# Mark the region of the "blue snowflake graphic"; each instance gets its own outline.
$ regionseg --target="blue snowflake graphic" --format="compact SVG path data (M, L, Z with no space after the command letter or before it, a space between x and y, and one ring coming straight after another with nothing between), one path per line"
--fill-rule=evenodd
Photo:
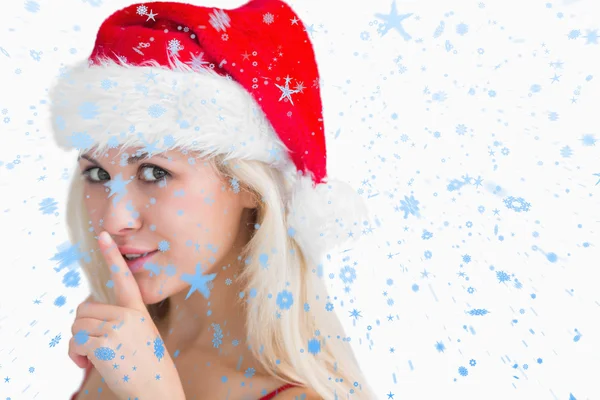
M168 110L159 104L154 104L148 107L148 114L153 118L158 118L162 116Z
M158 336L154 341L154 353L158 360L159 362L163 358L165 353L165 349L163 341Z
M474 309L469 311L466 313L472 316L481 316L485 315L489 313L489 311L485 309Z
M60 333L54 337L51 341L49 345L49 347L54 347L59 344L59 343L61 339L61 335Z
M91 136L85 132L73 132L69 138L70 146L80 151L84 151L91 148L95 143Z
M568 146L564 146L566 147L561 148L560 153L562 157L566 158L571 157L572 154L573 156L573 152L572 149Z
M506 207L515 211L516 212L529 211L531 204L526 202L523 198L519 197L520 198L516 198L512 196L506 197L503 201Z
M39 204L39 209L42 213L42 214L46 215L55 213L56 217L57 216L59 214L54 212L58 209L56 207L58 203L52 198L44 198Z
M88 332L84 330L80 330L74 335L74 339L76 343L76 344L81 345L85 344L88 341L89 337L89 332Z
M314 355L318 354L321 350L321 344L319 340L315 338L308 340L308 351L309 353Z
M91 102L84 102L79 106L78 111L79 114L82 119L93 119L99 115L99 109L97 105L95 103Z
M416 200L412 194L411 197L404 196L404 200L401 200L401 205L399 210L404 211L404 219L407 219L409 214L413 215L417 217L420 217L418 205L419 205L419 201Z
M111 348L105 347L100 347L96 349L95 348L94 354L97 359L104 361L109 361L115 358L116 354L115 353Z
M345 284L349 284L353 283L356 278L356 269L348 265L347 265L340 269L340 273L339 276L343 283Z
M219 348L222 343L223 335L222 331L219 324L214 323L210 325L213 327L214 331L212 342L214 348Z
M56 298L54 302L54 305L58 307L62 307L66 302L66 297L61 295Z
M511 280L510 276L505 272L503 271L496 271L497 279L498 279L500 283L507 282Z
M277 305L278 305L280 309L289 310L291 307L293 303L293 298L292 293L286 290L284 290L277 294Z
M78 287L81 280L80 274L79 271L75 270L71 270L66 273L63 278L63 284L67 287L73 288Z

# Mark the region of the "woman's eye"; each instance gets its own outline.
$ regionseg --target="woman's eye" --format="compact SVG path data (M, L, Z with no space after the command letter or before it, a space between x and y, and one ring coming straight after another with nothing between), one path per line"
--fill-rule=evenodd
M149 181L154 181L159 180L163 178L167 175L166 171L158 167L154 166L143 166L141 169L142 173L141 174L144 180Z
M85 171L84 173L89 179L90 180L95 182L110 179L110 177L108 173L102 169L98 167L94 167Z
M163 169L156 166L145 165L140 168L140 179L146 182L156 182L167 177L169 173ZM97 167L92 167L83 172L83 176L84 174L90 182L98 182L110 180L110 175L106 171L101 168Z

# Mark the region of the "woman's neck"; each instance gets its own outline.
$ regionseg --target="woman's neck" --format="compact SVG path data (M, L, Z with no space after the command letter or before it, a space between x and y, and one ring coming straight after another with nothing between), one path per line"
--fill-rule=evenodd
M234 339L244 344L246 336L243 309L239 302L239 294L241 290L235 282L234 275L227 270L219 272L213 281L214 285L210 292L210 297L207 299L196 293L186 300L187 289L170 297L167 314L156 323L163 339L168 346L181 351L191 347L200 347L204 348L216 346L226 348ZM232 283L226 286L225 279L231 279Z
M219 265L213 264L209 273L216 273L215 277L211 282L210 294L208 299L196 291L188 298L189 287L169 297L169 310L159 327L164 340L182 348L196 346L215 348L216 344L221 352L231 346L231 342L236 340L240 343L245 343L246 336L244 308L239 294L244 290L243 285L237 278L244 267L244 262L239 255L252 237L251 228L247 226L240 229L229 254L219 261ZM251 210L247 210L241 221L246 221Z

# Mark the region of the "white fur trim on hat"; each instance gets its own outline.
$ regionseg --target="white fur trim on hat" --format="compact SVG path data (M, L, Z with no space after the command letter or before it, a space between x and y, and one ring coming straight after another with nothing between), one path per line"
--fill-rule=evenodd
M167 69L153 62L135 66L106 59L100 63L81 63L64 71L50 94L51 104L51 115L56 144L66 150L76 148L82 151L94 148L97 153L120 146L144 147L147 152L160 152L177 148L199 151L202 156L224 154L231 158L258 160L277 166L287 166L290 162L288 150L278 137L264 113L251 96L240 84L209 69L196 70L180 62Z
M318 264L327 251L348 242L358 239L360 235L361 227L355 225L369 219L368 209L363 199L349 184L338 180L329 180L314 187L310 177L305 175L298 177L291 191L290 199L287 205L288 212L287 219L289 234L297 242L311 262Z

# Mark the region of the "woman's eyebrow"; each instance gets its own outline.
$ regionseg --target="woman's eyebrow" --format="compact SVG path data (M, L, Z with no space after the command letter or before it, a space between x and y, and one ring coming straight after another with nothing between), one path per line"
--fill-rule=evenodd
M149 154L147 153L141 153L136 155L128 157L127 162L128 160L128 164L133 164L138 162L141 160L145 159L150 158ZM78 162L80 159L84 159L99 167L101 167L100 163L93 158L85 154L78 156ZM158 153L157 154L153 154L152 157L158 157L163 158L169 160L170 158L162 154Z

